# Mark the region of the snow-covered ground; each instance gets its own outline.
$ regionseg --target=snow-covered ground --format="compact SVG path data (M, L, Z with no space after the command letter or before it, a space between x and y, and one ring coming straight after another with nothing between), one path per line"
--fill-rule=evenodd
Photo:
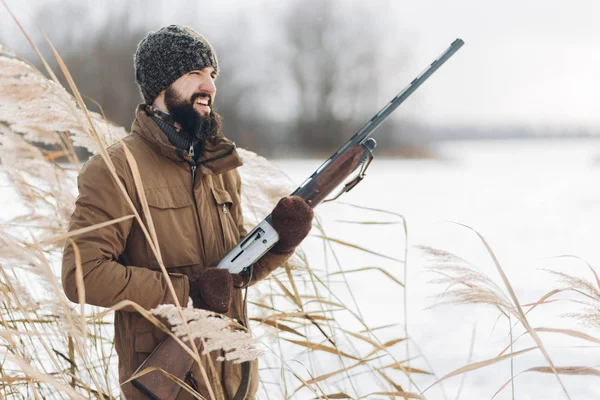
M427 262L415 245L425 245L449 251L472 263L501 285L498 274L483 246L472 231L453 222L465 224L481 232L495 252L522 303L534 302L551 290L561 286L545 269L554 269L592 278L584 262L571 258L552 258L567 254L579 256L594 266L600 265L597 241L600 236L600 191L595 184L600 181L600 140L571 141L454 142L437 146L442 160L400 160L375 158L364 182L340 199L349 203L403 214L408 223L408 331L415 342L411 346L411 357L423 354L410 365L434 371L439 377L466 364L473 336L472 362L494 357L509 343L507 321L489 307L463 306L442 306L428 309L435 301L430 297L444 289L427 282L434 276L425 270ZM398 221L394 217L336 204L324 204L317 209L329 236L398 258L404 258L404 235L401 225L358 225L338 221ZM380 273L372 271L354 273L347 276L365 321L372 327L404 322L403 290ZM541 335L557 365L574 365L597 366L600 352L589 343L545 333ZM488 399L510 378L510 365L507 361L467 374L460 399ZM515 379L516 399L565 399L555 376L528 371ZM369 266L381 266L404 281L403 268L399 263L336 245L336 253L344 270ZM560 315L571 310L565 302L537 308L529 316L533 327L563 327L583 330L598 337L600 332L583 327ZM600 396L598 377L562 376L572 399L594 399ZM323 160L273 160L298 184L317 168ZM23 211L2 179L0 200L1 220ZM444 382L445 395L439 385L426 393L428 399L455 398L462 378L456 377ZM534 351L516 358L515 374L530 367L546 365L541 353ZM313 267L324 268L322 245L315 238L304 246ZM382 340L404 337L404 327L382 330ZM352 301L341 283L332 283L332 290L338 290L344 301ZM432 383L432 378L414 375L421 390ZM368 391L370 382L358 376L355 382L362 391ZM514 349L521 349L532 345L531 339L519 339ZM508 386L497 398L512 398ZM361 329L350 318L347 329ZM403 354L404 346L394 348L400 358ZM336 271L333 259L329 258L329 269ZM514 336L523 332L519 327Z
M435 301L430 297L444 288L427 283L434 275L425 271L426 261L415 245L426 245L446 250L472 263L501 285L498 273L484 247L472 231L453 222L465 224L479 231L491 245L522 304L534 302L551 290L562 286L545 269L553 269L594 279L583 262L570 258L553 258L562 255L575 255L597 267L600 261L597 242L600 237L600 190L596 184L600 181L600 140L559 140L471 142L450 142L437 147L444 160L409 160L375 159L363 183L342 198L345 202L400 213L407 219L409 247L408 266L408 329L435 373L441 376L468 363L469 349L475 328L472 362L494 357L508 344L508 322L490 307L462 306L444 306L428 309ZM375 214L351 208L324 204L317 209L330 236L403 259L404 237L400 226L377 226L340 223L334 220L373 220ZM402 291L388 279L375 273L356 273L348 277L363 314L371 327L403 322ZM600 353L591 343L566 339L562 336L547 333L541 335L557 365L576 365L597 366ZM464 384L461 399L490 398L510 377L510 363L503 362L469 374ZM516 399L565 399L555 376L528 371L515 379ZM564 302L538 308L529 315L532 326L579 329L600 337L598 330L589 330L560 315L571 310ZM337 253L345 269L359 268L369 264L383 266L403 280L402 269L398 264L338 247ZM562 376L572 399L591 399L600 397L600 388L595 377ZM320 165L321 160L274 160L298 184ZM515 374L530 367L547 365L539 351L534 351L515 359ZM444 382L447 398L454 399L462 378L456 377ZM532 346L531 339L519 339L514 350ZM443 394L437 387L426 393L429 398L443 398ZM306 252L323 255L320 248L307 244ZM511 398L511 388L507 386L497 399ZM388 338L402 337L403 328L398 327ZM422 390L430 383L416 376ZM422 358L413 365L428 368ZM378 216L379 220L395 221L392 217Z

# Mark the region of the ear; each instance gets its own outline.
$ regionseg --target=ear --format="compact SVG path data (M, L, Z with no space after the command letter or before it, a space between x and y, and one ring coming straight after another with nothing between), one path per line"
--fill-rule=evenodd
M162 91L161 91L157 97L153 100L152 106L164 112L168 112L167 109L166 105L164 101L166 89Z

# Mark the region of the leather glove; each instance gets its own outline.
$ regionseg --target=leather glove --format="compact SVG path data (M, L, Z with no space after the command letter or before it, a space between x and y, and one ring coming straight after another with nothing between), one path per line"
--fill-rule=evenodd
M281 198L271 214L271 222L273 227L279 235L279 241L271 251L279 254L293 251L309 233L312 227L312 221L314 213L311 207L299 196L290 196Z
M226 313L228 312L234 288L238 288L243 286L244 280L242 276L238 274L230 274L229 271L223 268L213 268L206 268L203 272L196 274L190 277L190 296L193 302L194 307L216 312L221 313Z

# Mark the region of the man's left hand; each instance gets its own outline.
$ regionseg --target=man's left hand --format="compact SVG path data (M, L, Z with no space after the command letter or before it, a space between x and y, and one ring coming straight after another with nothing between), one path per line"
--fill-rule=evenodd
M271 222L273 227L277 232L279 236L279 240L272 250L274 253L284 253L292 251L298 246L311 230L314 213L311 207L299 196L290 196L281 198L271 214Z

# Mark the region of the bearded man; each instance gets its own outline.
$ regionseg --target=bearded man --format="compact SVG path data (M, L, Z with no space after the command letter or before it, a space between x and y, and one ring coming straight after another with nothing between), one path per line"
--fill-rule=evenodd
M205 38L190 28L172 25L150 33L139 43L134 59L136 80L145 103L138 106L130 134L122 142L109 147L108 152L120 181L145 224L147 224L133 178L134 174L125 156L123 143L134 157L140 174L162 257L180 304L186 306L190 297L195 307L219 312L248 325L241 287L263 279L286 261L310 230L313 216L312 210L300 197L284 197L272 212L272 224L280 236L278 244L255 264L252 276L231 275L224 269L214 268L222 257L245 235L241 206L242 181L236 168L242 165L234 144L221 133L221 117L213 110L218 64L214 50ZM108 308L124 300L130 300L149 310L161 304L174 304L167 282L138 222L130 218L74 237L79 256L74 246L67 244L63 255L62 281L66 295L72 302L78 302L77 264L80 255L86 303ZM69 227L72 231L131 215L132 211L101 157L95 155L83 166L78 179L79 194ZM120 382L126 381L164 338L165 334L132 308L115 311L115 346L119 359ZM217 354L212 356L217 376L228 398L254 398L258 384L258 365L253 361L249 376L243 377L241 365L216 361ZM127 399L144 399L144 395L128 383L123 383L122 392ZM196 377L197 391L206 398L210 397L196 365L191 371ZM178 398L193 398L182 389Z

